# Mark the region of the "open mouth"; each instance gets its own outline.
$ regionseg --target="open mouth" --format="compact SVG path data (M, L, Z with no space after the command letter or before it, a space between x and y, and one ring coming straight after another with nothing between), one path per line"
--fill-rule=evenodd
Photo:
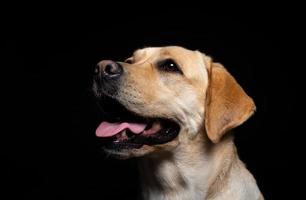
M100 124L96 130L96 136L100 138L105 144L103 145L107 148L116 149L123 149L140 148L144 145L150 145L163 144L173 140L178 134L180 130L180 126L172 120L161 118L149 118L140 116L132 112L127 109L121 104L116 100L108 97L102 96L99 104L101 105L104 116L105 121Z

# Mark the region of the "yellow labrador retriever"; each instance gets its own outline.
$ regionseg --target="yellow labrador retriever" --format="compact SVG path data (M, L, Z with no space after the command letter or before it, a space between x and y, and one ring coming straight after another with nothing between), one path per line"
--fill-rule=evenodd
M249 118L255 110L254 102L243 90L235 80L221 64L213 62L211 58L201 52L188 50L178 46L169 46L157 48L146 48L135 51L133 55L124 62L115 62L107 59L99 62L95 70L93 89L105 115L105 119L96 130L96 135L103 140L105 151L109 154L122 159L133 157L139 157L140 174L144 199L155 200L165 199L170 200L235 200L239 199L252 200L263 199L255 180L238 157L232 136L228 131L241 124Z

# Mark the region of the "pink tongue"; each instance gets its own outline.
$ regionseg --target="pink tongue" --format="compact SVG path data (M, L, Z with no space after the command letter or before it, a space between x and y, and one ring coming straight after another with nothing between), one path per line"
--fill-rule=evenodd
M96 130L96 136L99 137L110 137L115 135L125 129L129 129L132 133L137 134L139 134L145 130L146 124L134 123L126 123L128 122L120 123L116 123L102 122L98 127Z

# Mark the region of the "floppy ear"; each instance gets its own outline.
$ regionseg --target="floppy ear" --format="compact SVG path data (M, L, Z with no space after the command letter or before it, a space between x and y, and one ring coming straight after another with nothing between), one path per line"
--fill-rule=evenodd
M209 76L210 76L209 84L207 92L206 100L205 121L205 126L208 136L212 142L217 143L226 132L231 129L241 124L245 121L252 115L255 110L255 105L252 99L248 96L237 82L221 64L217 63L210 62Z

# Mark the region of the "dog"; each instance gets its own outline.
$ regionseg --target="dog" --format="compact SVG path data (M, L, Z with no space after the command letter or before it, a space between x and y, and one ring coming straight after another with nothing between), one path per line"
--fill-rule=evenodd
M116 62L109 60L103 60L96 65L93 81L93 91L103 111L105 120L97 127L96 136L103 140L105 152L120 159L139 157L139 167L142 189L142 198L150 200L234 200L238 199L257 200L264 199L253 177L238 156L230 130L246 121L255 112L255 105L253 101L230 74L221 64L213 62L212 58L198 51L194 51L176 46L169 46L165 47L152 47L136 50L131 57L122 62Z

